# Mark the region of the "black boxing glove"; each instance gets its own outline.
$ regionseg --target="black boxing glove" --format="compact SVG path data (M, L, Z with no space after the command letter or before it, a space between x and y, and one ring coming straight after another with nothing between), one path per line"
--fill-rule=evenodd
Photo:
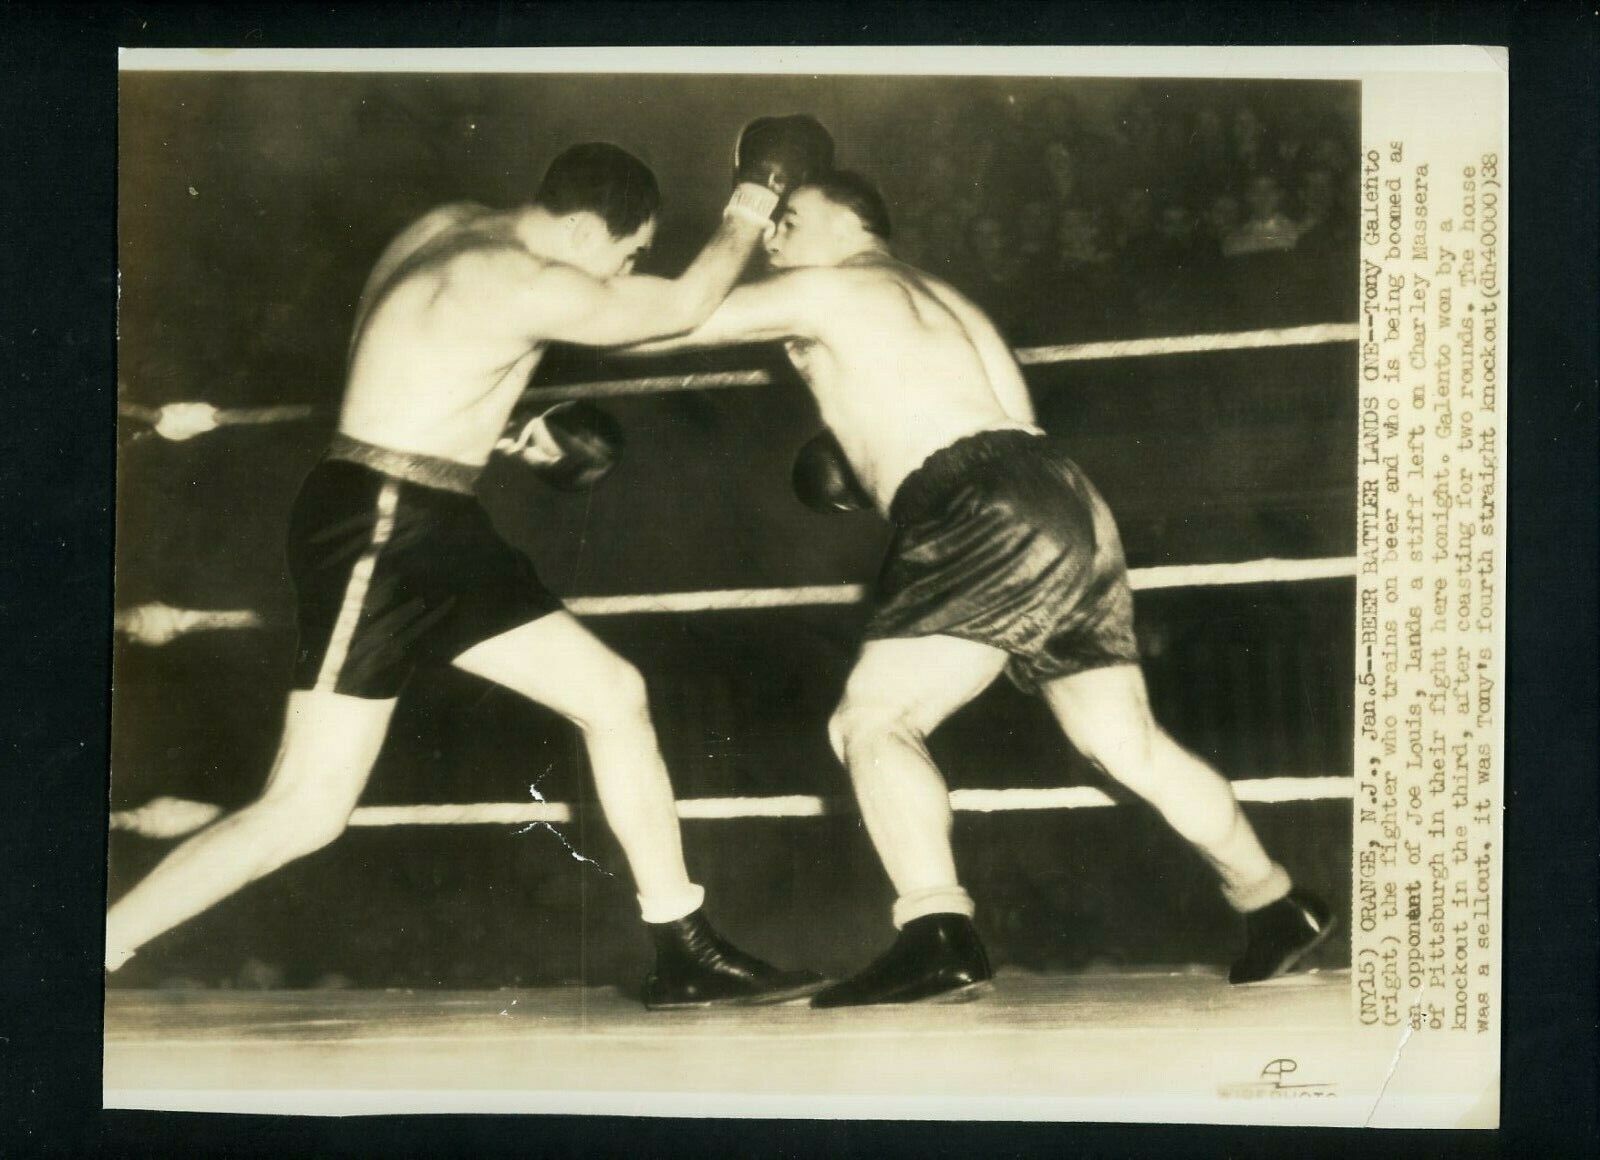
M613 417L602 409L584 401L566 401L538 413L526 407L514 412L506 432L496 444L496 450L514 457L532 469L539 478L561 491L578 491L593 487L615 467L624 444L621 428Z
M734 152L735 193L727 212L757 220L770 220L777 210L781 197L808 180L831 169L833 164L833 141L828 131L812 117L802 114L780 117L763 117L749 123L742 131Z
M796 496L809 508L826 513L866 510L872 507L872 500L854 475L840 445L831 432L825 430L805 444L796 455L792 471L792 483Z
M763 117L749 123L741 133L734 155L735 182L757 184L782 195L815 176L832 169L834 146L830 133L814 118L804 113L780 117Z

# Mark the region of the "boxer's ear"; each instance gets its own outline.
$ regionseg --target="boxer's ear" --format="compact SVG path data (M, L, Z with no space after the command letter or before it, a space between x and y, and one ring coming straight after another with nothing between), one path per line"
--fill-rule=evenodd
M594 214L585 212L576 212L569 215L563 223L570 243L575 249L582 250L594 245L601 233L607 233L603 220Z

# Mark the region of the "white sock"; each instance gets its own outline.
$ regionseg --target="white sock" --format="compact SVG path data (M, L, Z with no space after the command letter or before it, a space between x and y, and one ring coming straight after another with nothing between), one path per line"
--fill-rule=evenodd
M975 905L970 895L957 883L913 891L900 896L894 903L892 915L894 926L902 928L910 922L929 915L947 913L959 914L971 918L975 913Z
M126 950L117 950L107 947L105 953L105 972L114 972L124 965L132 958L135 952Z
M689 883L684 887L670 892L638 895L643 921L647 923L667 923L676 921L691 914L703 905L705 894L704 889L697 884Z
M1236 882L1223 878L1221 887L1224 897L1235 910L1244 913L1260 909L1286 896L1292 888L1291 879L1282 866L1273 861L1270 871L1263 877L1251 882Z

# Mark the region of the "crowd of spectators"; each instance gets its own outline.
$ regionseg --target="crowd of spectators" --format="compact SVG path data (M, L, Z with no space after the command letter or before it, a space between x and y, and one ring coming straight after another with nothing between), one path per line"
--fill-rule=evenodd
M988 309L1013 342L1042 343L1218 329L1245 329L1347 319L1355 310L1357 151L1353 114L1336 108L1325 93L1237 95L1227 104L1152 83L1139 86L1113 106L1089 112L1067 94L990 101L958 100L928 111L928 134L880 169L895 215L895 250L900 256L951 281Z

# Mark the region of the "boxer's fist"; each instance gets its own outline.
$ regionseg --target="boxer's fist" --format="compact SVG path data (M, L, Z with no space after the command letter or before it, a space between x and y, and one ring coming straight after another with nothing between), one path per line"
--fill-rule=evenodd
M872 505L871 499L854 475L842 450L831 432L824 431L804 445L796 456L792 472L792 482L797 497L808 507L820 512L845 512L869 509Z
M833 167L833 141L828 131L814 118L803 114L779 117L763 117L749 123L742 132L734 156L734 183L759 185L781 196Z
M600 408L584 401L567 401L543 411L514 414L507 431L495 448L520 460L551 486L564 491L584 490L595 485L614 468L623 447L622 431L613 417Z

